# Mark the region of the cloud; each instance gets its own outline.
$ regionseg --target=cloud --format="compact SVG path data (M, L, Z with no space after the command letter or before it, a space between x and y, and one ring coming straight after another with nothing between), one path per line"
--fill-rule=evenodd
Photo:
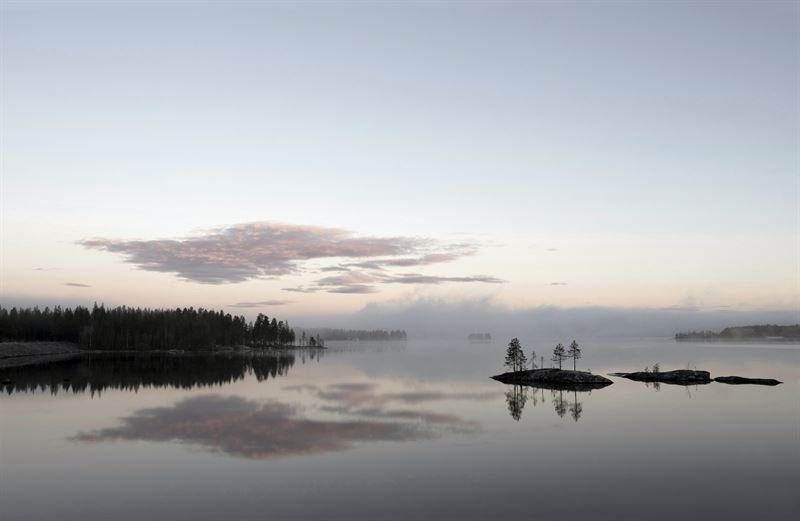
M325 277L308 286L286 287L285 291L307 293L323 290L332 293L372 293L377 291L377 284L393 283L410 284L438 284L446 282L471 282L498 283L504 281L485 275L444 277L431 275L407 274L396 275L386 272L392 268L417 267L456 261L477 251L473 245L462 243L449 244L421 237L360 237L347 230L317 226L295 225L271 222L250 222L212 229L197 236L169 239L137 240L119 240L104 238L87 239L77 243L87 248L119 254L124 260L143 270L170 273L189 281L207 284L221 284L236 283L254 279L275 278L304 272L306 262L329 259L336 262L316 269L320 272L338 272L342 274ZM264 303L241 303L245 308Z
M82 288L90 288L91 286L86 284L73 282L66 282L62 285L73 287Z
M315 283L318 287L332 293L372 293L377 291L375 284L419 284L436 285L449 282L475 282L496 284L506 282L501 279L485 275L463 276L437 276L412 273L406 273L394 275L383 272L371 272L347 271L337 275L323 277Z
M465 276L455 276L451 277L441 276L434 276L415 274L403 274L396 276L387 278L384 282L406 284L439 284L447 282L478 282L495 284L507 282L505 280L485 275Z
M312 287L297 286L295 287L280 288L283 291L301 293L313 293L319 291L320 288Z
M137 240L89 239L78 242L84 247L121 254L129 262L144 270L174 273L187 280L211 284L230 283L268 276L281 276L298 273L302 261L327 258L364 258L412 254L433 245L431 240L408 237L356 237L346 230L316 226L307 226L268 222L251 222L213 229L202 235L176 239Z
M342 286L327 289L327 292L331 293L350 294L366 294L379 292L375 286L355 284L356 285Z
M441 427L456 432L473 432L478 426L473 422L465 422L456 416L414 411L385 411L380 408L369 409L363 414L339 421L309 419L301 417L295 407L278 401L259 402L235 396L206 395L188 398L178 402L174 406L143 409L123 418L120 426L78 433L73 439L80 442L140 441L171 442L175 441L199 445L211 451L224 453L232 456L256 459L266 459L346 450L358 443L385 441L399 442L434 438L440 435Z
M267 306L278 306L287 305L292 303L295 301L287 300L264 300L266 301L250 302L241 302L234 304L229 305L230 307L243 308L255 308Z

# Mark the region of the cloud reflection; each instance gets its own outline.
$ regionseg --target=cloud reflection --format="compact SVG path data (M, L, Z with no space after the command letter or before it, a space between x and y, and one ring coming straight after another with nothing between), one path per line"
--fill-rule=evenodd
M476 431L479 425L452 415L423 411L386 409L373 393L373 384L335 384L322 389L311 386L300 386L292 389L300 391L311 390L327 401L338 403L335 407L321 407L319 411L347 415L343 420L314 419L302 417L295 406L273 400L262 402L235 396L205 395L182 400L172 406L143 409L123 418L119 426L79 433L73 439L84 442L136 441L177 442L199 445L211 451L244 458L265 459L347 450L359 443L384 441L399 442L437 438L445 432L467 433Z

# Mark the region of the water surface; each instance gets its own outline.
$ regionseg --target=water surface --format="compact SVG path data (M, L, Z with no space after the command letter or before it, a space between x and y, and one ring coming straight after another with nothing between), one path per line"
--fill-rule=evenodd
M459 342L339 343L326 350L262 355L92 357L39 368L1 371L0 377L11 380L0 399L0 509L4 520L51 519L365 519L796 519L800 513L800 418L797 346L766 344L739 345L676 343L668 339L579 339L585 351L579 366L600 374L639 369L659 361L663 370L689 367L713 371L711 376L734 375L775 378L787 382L777 387L733 386L716 383L698 386L647 385L618 378L607 388L584 392L506 386L487 377L502 371L502 345Z

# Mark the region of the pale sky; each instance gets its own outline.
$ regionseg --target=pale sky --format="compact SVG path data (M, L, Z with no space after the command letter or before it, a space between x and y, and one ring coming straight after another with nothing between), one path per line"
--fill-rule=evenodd
M85 2L4 2L1 10L0 119L1 188L0 303L103 303L155 306L201 306L289 317L353 312L371 303L437 298L456 302L484 298L513 309L545 305L717 309L797 309L800 305L800 9L797 2L468 2L282 3L252 2Z

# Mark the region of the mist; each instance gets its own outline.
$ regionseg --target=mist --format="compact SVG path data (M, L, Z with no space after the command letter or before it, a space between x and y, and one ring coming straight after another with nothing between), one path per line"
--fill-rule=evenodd
M766 309L760 310L729 310L723 309L707 310L687 308L649 308L582 307L566 308L547 306L512 310L496 304L489 299L455 302L431 299L399 304L371 303L359 311L350 315L308 317L298 320L310 326L330 327L404 329L410 338L427 339L465 338L469 333L490 332L495 338L548 339L562 340L567 337L654 337L673 336L677 331L694 330L718 330L730 326L757 324L792 324L800 322L800 312L796 310Z

